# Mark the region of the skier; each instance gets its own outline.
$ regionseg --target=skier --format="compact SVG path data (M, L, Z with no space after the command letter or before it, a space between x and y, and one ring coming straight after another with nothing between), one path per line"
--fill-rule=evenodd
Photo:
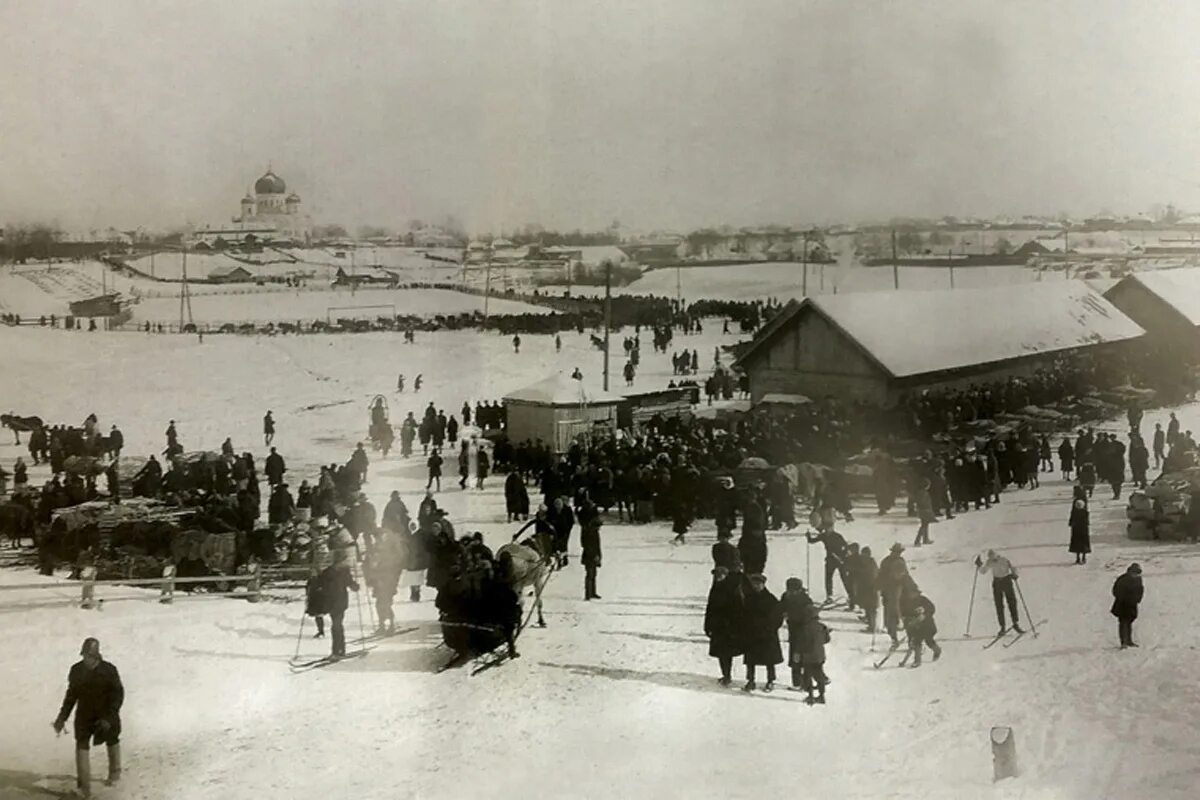
M71 667L68 676L68 686L58 715L52 725L57 734L61 734L73 709L75 713L74 730L76 753L77 786L81 797L90 797L90 747L92 743L106 745L108 761L108 777L105 783L110 787L119 781L121 774L120 743L121 723L119 714L124 698L124 691L117 668L102 658L98 640L90 637L84 640L80 653L82 659Z
M335 547L333 565L324 570L319 577L327 606L327 612L331 617L332 656L335 660L346 655L345 633L343 623L344 616L349 604L347 590L359 592L359 585L354 581L351 571L351 544L341 541L342 546Z
M414 393L419 393L423 380L423 374L418 374L414 381L413 387Z
M1142 570L1139 564L1133 563L1127 568L1126 572L1116 579L1112 588L1114 600L1110 612L1117 617L1121 649L1138 646L1132 639L1132 626L1138 615L1138 606L1144 596L1144 587L1142 581Z
M933 661L937 661L943 652L934 638L937 632L937 628L934 616L936 609L933 603L916 588L914 582L913 587L914 595L909 602L911 611L905 622L909 645L909 652L913 660L910 668L920 667L923 649L926 645L933 654Z
M882 604L885 627L892 641L892 648L899 647L898 629L900 620L899 611L899 599L902 582L909 574L905 560L902 556L903 546L898 542L893 544L888 555L879 564L877 583Z
M559 334L555 334L555 345L556 353L561 351L562 344L561 339Z
M766 587L767 578L758 572L749 576L750 591L746 594L741 628L745 637L745 649L744 662L746 669L747 682L743 688L743 692L750 692L756 689L755 675L756 665L766 666L767 680L764 691L773 692L776 675L776 665L784 661L777 631L782 623L782 613L778 600Z
M1069 551L1075 554L1075 564L1086 564L1087 554L1091 552L1090 539L1089 513L1086 494L1082 486L1075 486L1073 490L1073 500L1069 520L1070 538Z
M837 572L847 595L847 610L853 611L855 607L850 590L850 584L846 568L845 560L847 553L847 544L843 536L831 527L815 535L810 532L806 533L808 544L823 543L825 548L825 571L824 580L826 596L825 601L826 606L833 603L833 575Z
M403 393L405 384L405 377L403 373L398 375L397 386L397 393Z
M520 350L521 340L519 335L514 335L512 342L513 344L515 354L519 354Z
M272 416L272 412L269 409L263 420L264 445L267 446L271 445L275 431L275 424Z
M709 640L709 655L718 659L721 675L719 685L729 687L732 682L732 662L734 657L744 653L741 623L743 612L744 597L740 583L742 577L739 571L732 576L725 566L717 566L712 571L713 583L709 593L704 622L704 631Z
M1010 561L989 548L986 561L977 556L975 562L978 572L991 572L994 603L1000 629L997 636L1003 636L1007 631L1004 613L1004 603L1006 599L1012 622L1012 627L1019 635L1024 632L1019 624L1015 583L1018 576Z

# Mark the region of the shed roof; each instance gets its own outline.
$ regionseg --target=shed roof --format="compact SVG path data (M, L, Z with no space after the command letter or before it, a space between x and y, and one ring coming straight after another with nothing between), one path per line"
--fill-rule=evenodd
M1121 280L1117 286L1127 282L1133 282L1139 284L1162 300L1184 317L1194 326L1200 326L1200 267L1156 270L1133 273Z
M823 316L891 376L899 378L939 372L1102 343L1133 339L1145 331L1084 282L1075 280L1052 283L1031 283L975 289L932 291L897 291L825 295L791 303L766 326L763 333L738 361L747 362L805 309Z
M621 396L607 392L587 390L582 381L573 379L562 373L558 373L506 395L504 400L531 404L553 406L576 406L586 404L615 404L624 400Z
M209 272L209 277L215 278L220 277L228 277L240 272L251 275L250 271L242 265L225 265L217 267Z

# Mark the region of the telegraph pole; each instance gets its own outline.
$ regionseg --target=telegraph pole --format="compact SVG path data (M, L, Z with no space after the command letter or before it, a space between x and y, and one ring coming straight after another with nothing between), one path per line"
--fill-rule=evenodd
M949 279L951 289L955 289L954 275L953 250L951 247L948 251Z
M186 243L183 243L181 238L182 258L182 279L180 297L180 332L182 333L185 326L185 308L186 310L186 324L193 324L193 318L190 300L190 291L187 274L186 253Z
M611 318L611 281L612 265L611 261L605 261L605 324L603 366L603 388L606 393L609 389L609 379L610 357L609 353Z
M489 313L490 283L490 276L492 264L492 252L489 244L489 248L485 268L485 287L484 310L484 326L486 327Z
M898 290L899 288L899 279L897 255L897 241L895 229L892 229L891 234L892 259L893 265L893 270L894 288Z
M803 270L802 285L802 296L808 297L807 282L807 260L808 250L807 246L808 242L808 234L806 231L802 236L802 266Z

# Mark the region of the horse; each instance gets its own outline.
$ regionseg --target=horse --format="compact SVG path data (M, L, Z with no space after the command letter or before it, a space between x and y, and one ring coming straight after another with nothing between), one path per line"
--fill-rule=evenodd
M526 589L532 589L534 602L537 613L537 626L546 627L543 613L542 592L553 570L550 559L550 544L544 538L535 536L526 544L512 542L501 546L496 552L497 562L503 559L512 561L509 572L512 589L516 592L519 598L524 598Z
M19 432L32 432L37 429L44 427L43 421L40 417L34 416L23 417L10 413L8 414L0 414L0 426L10 428L14 433L16 444L20 445Z

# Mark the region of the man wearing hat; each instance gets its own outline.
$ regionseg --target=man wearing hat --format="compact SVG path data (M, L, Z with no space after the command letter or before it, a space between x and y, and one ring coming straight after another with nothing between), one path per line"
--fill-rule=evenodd
M891 546L889 554L880 562L876 581L882 604L884 625L892 641L892 648L898 648L900 644L898 633L900 619L899 612L899 597L901 588L908 573L907 565L902 555L904 548L897 542Z
M1112 588L1114 600L1110 612L1118 618L1119 634L1121 649L1138 646L1132 639L1132 625L1138 615L1138 606L1144 596L1144 588L1142 578L1142 569L1138 563L1133 563L1127 568L1126 572L1116 579Z
M729 569L723 566L716 566L712 571L713 583L709 593L704 620L704 631L709 640L709 655L718 659L721 675L719 685L728 686L732 684L732 665L734 657L745 652L742 637L742 621L744 597L740 584L741 578L740 574L731 579Z
M119 739L121 728L119 713L124 697L124 692L116 666L102 659L98 640L90 637L84 640L80 653L82 659L71 667L68 676L68 687L59 714L52 724L56 733L61 734L71 713L75 711L74 731L76 746L77 785L81 797L90 797L90 747L92 743L106 745L109 769L106 784L111 786L119 780L121 772Z

